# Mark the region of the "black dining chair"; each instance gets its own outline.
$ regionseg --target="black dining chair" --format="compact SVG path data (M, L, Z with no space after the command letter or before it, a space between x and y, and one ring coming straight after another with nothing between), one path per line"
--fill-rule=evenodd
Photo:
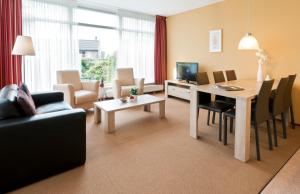
M256 156L257 160L260 160L260 158L259 135L258 126L266 121L267 125L268 139L269 145L269 149L271 150L273 149L272 138L272 134L269 121L270 117L269 112L269 101L271 93L274 80L269 80L271 81L264 81L261 87L258 95L256 99L254 104L252 105L251 118L252 123L254 126L255 133L256 151ZM232 109L224 113L224 145L227 145L227 121L228 117L234 119L235 119L235 109Z
M201 109L209 110L208 111L208 118L207 123L209 124L210 111L216 112L219 113L219 141L222 141L222 113L232 108L232 106L231 105L220 102L214 101L211 100L211 94L201 92L197 92L199 93L198 100L199 98L198 105L198 116L199 118L200 110ZM202 72L197 74L197 84L200 85L205 85L210 83L209 80L208 76L206 72Z
M286 133L285 117L284 113L285 111L284 106L285 96L287 95L286 92L288 82L288 78L281 78L281 79L274 93L270 99L270 113L272 117L273 122L274 138L274 144L276 147L278 146L277 135L276 116L281 115L282 121L283 134L283 138L286 139L287 136Z
M288 81L285 94L284 107L284 114L288 113L290 110L291 124L292 129L295 129L294 115L293 110L292 95L292 91L295 79L296 79L296 74L292 75L289 75L288 80ZM286 118L286 115L284 115L284 118Z
M216 71L212 73L214 74L213 75L215 83L219 83L227 81L225 79L225 77L223 71Z
M235 105L235 99L230 98L222 96L216 95L215 100L217 102L228 104L232 106L232 109ZM226 81L225 78L223 71L217 71L213 72L213 75L215 83L221 83ZM212 123L215 124L215 116L216 112L213 111ZM209 114L210 116L210 113ZM209 123L208 124L209 126Z
M227 70L225 71L226 75L227 81L237 80L236 74L234 70Z

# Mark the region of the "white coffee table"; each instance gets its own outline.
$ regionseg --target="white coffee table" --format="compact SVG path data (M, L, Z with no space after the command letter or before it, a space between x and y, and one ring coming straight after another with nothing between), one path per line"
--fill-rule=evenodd
M94 122L97 124L101 122L101 110L105 113L104 120L104 127L106 131L106 132L110 133L114 132L115 128L115 112L128 109L137 107L144 106L144 111L149 112L150 112L150 105L152 104L159 103L159 117L164 119L165 115L165 99L154 96L147 94L143 95L138 96L137 102L131 102L123 103L118 99L103 101L94 103Z

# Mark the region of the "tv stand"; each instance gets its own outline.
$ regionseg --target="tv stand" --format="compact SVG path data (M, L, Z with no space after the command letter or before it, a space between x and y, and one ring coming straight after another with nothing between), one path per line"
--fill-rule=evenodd
M189 102L191 94L190 93L190 89L191 85L193 85L190 81L190 83L185 82L187 81L170 80L166 80L165 83L165 96L167 97L171 96L186 100L188 100Z

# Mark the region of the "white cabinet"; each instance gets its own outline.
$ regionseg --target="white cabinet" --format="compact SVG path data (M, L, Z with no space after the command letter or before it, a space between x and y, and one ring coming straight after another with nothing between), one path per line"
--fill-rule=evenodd
M184 82L174 81L170 80L166 80L165 83L165 95L166 97L171 96L187 100L190 100L190 87L191 85Z

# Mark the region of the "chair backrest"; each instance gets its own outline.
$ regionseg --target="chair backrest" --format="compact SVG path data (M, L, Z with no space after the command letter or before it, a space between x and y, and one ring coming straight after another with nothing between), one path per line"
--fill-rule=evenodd
M78 70L61 70L57 71L57 83L60 84L69 84L73 85L73 86L76 91L78 90L82 90L82 86L80 78L80 75Z
M288 82L288 78L287 77L285 78L281 78L281 79L279 83L275 92L275 93L272 106L272 110L271 110L273 115L277 115L283 112L284 112L284 101L286 93L285 93Z
M202 72L198 73L196 78L197 80L197 84L200 85L206 85L210 83L209 80L207 72ZM199 100L198 99L198 104L209 103L211 100L211 94L202 92L199 92L198 98Z
M133 68L118 68L116 71L116 79L118 79L121 86L125 86L134 85L134 81Z
M213 75L215 83L225 82L226 81L225 79L225 75L224 77L223 71L215 71L217 72L213 72ZM215 98L216 101L224 101L227 99L225 98L227 97L223 96L216 95Z
M237 78L234 70L227 70L225 71L226 75L227 81L237 80Z
M213 75L215 83L225 82L225 77L223 73L223 71L215 71L217 72L213 72Z
M285 93L284 106L284 110L288 110L292 104L292 90L294 83L294 82L296 78L296 74L294 75L289 75L288 80L288 81Z
M259 124L266 121L269 117L269 101L272 90L272 85L273 87L274 80L270 80L268 81L264 81L260 89L259 93L257 97L255 111L255 121L258 125Z
M200 85L205 85L210 83L209 80L207 72L202 72L198 73L196 78L197 80L197 84Z

